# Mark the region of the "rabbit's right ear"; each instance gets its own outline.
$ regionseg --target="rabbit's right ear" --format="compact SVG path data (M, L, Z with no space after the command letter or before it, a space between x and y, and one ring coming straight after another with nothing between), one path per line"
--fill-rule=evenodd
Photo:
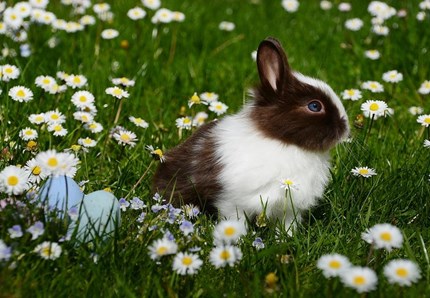
M280 43L276 39L269 37L260 43L257 53L257 65L261 83L263 88L266 92L275 93L282 92L283 84L289 79L287 78L291 73L290 69L286 55Z

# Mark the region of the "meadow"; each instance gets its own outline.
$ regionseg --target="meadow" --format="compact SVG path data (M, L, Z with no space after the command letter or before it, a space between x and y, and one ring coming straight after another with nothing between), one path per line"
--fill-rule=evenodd
M430 1L386 1L375 10L370 9L370 1L192 0L133 0L97 2L68 0L56 1L0 1L0 91L0 297L355 297L424 297L430 294L430 205ZM248 99L248 90L259 81L253 53L267 36L279 38L287 54L290 66L301 73L326 81L340 97L347 111L351 128L351 137L332 151L331 180L317 206L309 211L292 236L264 215L249 220L247 229L226 245L235 258L217 262L215 256L217 232L224 221L201 214L191 207L177 210L168 205L168 198L159 198L151 189L152 177L163 152L175 146L193 133L200 124L237 112ZM30 160L42 162L46 152L68 160L66 175L72 176L86 194L99 190L111 192L121 203L121 224L107 237L100 235L83 244L67 232L73 213L65 220L47 211L37 198L37 191L47 178L43 165L29 164ZM369 269L373 275L348 283L342 272L322 267L321 258L335 253L346 257L352 265ZM409 260L415 266L393 278L386 264L399 259ZM383 245L369 235L381 224L386 224L389 241ZM181 253L188 254L194 269L181 270L176 262ZM156 249L163 238L171 253L161 253ZM374 107L383 107L382 113L376 114ZM217 95L219 100L204 99Z

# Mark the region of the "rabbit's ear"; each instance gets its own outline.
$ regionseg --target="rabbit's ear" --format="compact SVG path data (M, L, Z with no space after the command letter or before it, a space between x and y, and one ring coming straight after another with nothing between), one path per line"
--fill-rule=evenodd
M283 85L291 74L291 72L286 55L280 43L275 39L269 37L260 43L257 53L257 65L261 83L264 91L277 94L277 93L282 92Z

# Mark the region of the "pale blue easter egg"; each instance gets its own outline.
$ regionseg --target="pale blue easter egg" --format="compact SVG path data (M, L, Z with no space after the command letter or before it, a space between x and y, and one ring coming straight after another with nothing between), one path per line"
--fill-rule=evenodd
M78 219L79 225L76 230L76 223L72 223L69 227L69 233L76 233L76 239L82 242L87 242L99 237L105 238L111 234L112 234L116 227L120 225L121 220L120 215L120 206L117 198L111 193L103 190L99 190L84 196L84 198L80 207L80 211Z
M80 203L84 196L83 192L75 181L71 178L67 176L57 176L48 178L44 185L40 189L38 195L38 199L43 203L48 205L50 210L57 209L60 213L60 217L67 210L73 207L79 208Z

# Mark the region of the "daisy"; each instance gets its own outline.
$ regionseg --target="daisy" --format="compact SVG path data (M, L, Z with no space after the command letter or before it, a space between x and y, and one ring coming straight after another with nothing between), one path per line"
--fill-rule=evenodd
M19 137L25 141L33 140L37 139L38 135L37 131L33 129L27 127L19 131Z
M9 90L8 95L14 100L20 102L27 102L32 100L33 98L33 92L29 89L23 86L17 86L13 87Z
M332 3L330 1L326 0L322 0L321 2L320 0L320 8L323 10L330 10L332 7Z
M159 0L142 0L142 4L146 7L152 10L154 10L158 9L161 5L161 1Z
M8 27L14 30L18 30L20 28L24 21L23 19L13 8L9 7L3 12L3 21L7 26Z
M87 129L93 133L98 133L102 131L103 131L103 127L100 123L96 122L91 122L93 123L88 123L84 125L84 129L85 128Z
M292 13L297 11L299 6L299 2L296 0L283 0L281 4L284 9L288 12Z
M368 90L374 93L376 93L383 92L384 90L383 86L378 82L376 81L365 81L367 82L363 82L361 86L362 89Z
M7 64L5 65L0 66L0 77L3 81L8 82L9 80L18 78L18 77L20 73L19 69L16 66Z
M424 111L422 107L413 106L408 109L409 113L410 113L415 116L418 115L419 115L423 114L423 110Z
M426 148L430 148L430 140L424 140L424 147Z
M223 114L227 111L228 107L228 106L221 102L217 101L215 102L211 102L209 108L210 111L214 112L219 116Z
M372 27L372 32L373 32L377 35L383 36L387 36L389 33L389 28L387 26L379 25L375 25L373 26Z
M51 87L52 85L56 84L56 79L50 76L45 76L41 75L41 76L36 77L35 82L36 86L40 87L41 88L46 91L48 91Z
M84 138L79 138L78 140L78 144L84 147L88 148L95 147L97 143L96 141L88 137Z
M425 80L421 85L418 91L421 94L425 95L430 93L430 80Z
M298 191L299 189L299 185L292 179L288 178L284 178L280 180L280 186L282 189L289 190L293 190Z
M343 12L347 12L351 10L351 4L346 2L342 2L340 3L339 3L338 7L339 11Z
M146 128L148 128L149 124L144 120L143 119L138 117L130 116L129 119L132 123L139 127Z
M356 89L345 89L341 94L342 99L346 100L350 100L355 101L361 99L362 97L361 91Z
M430 10L430 0L425 0L419 3L419 5L420 9L425 10Z
M104 39L113 39L119 36L119 32L117 30L113 29L106 29L101 32L101 37Z
M110 11L110 5L107 3L98 3L93 5L93 11L97 14L102 14L107 12Z
M380 58L380 52L378 50L372 49L374 50L366 50L365 52L365 56L368 58L372 60L376 60Z
M214 231L214 241L217 243L235 243L242 236L246 233L246 228L243 222L238 220L225 220L220 222L215 226Z
M47 176L42 170L42 168L35 158L31 158L33 159L28 160L25 165L24 168L26 171L28 176L29 182L39 184L42 180L46 178Z
M348 270L351 266L351 264L348 258L342 255L334 253L335 254L327 254L320 257L317 262L317 268L318 268L323 271L323 275L327 278L336 277L341 275L343 271Z
M235 28L235 24L231 22L225 21L221 21L223 22L220 22L218 27L220 30L227 31L233 31Z
M129 97L129 93L126 91L116 86L114 87L110 87L105 90L106 94L111 95L119 99L123 98L127 98Z
M376 273L371 269L367 267L360 267L352 267L344 271L341 275L341 279L345 286L355 289L359 293L369 292L375 289L377 285L378 279Z
M77 170L77 166L80 161L71 153L63 152L65 153L59 153L54 150L46 150L48 151L40 152L35 158L42 170L46 175L60 176L65 175L73 178Z
M430 125L430 114L425 114L427 115L422 115L417 118L417 122L421 124L422 126L429 127Z
M188 130L192 128L192 124L193 122L191 117L184 117L176 119L176 127L180 128L181 129L186 129Z
M96 21L95 17L94 17L90 15L85 15L80 18L79 23L84 26L93 25L97 22Z
M376 171L374 169L366 167L356 167L350 171L355 176L360 176L366 178L373 177L371 176L377 175Z
M368 12L373 16L383 20L386 20L390 18L396 14L396 10L395 9L384 2L378 1L371 1L368 7Z
M198 112L194 118L193 121L192 125L196 127L203 125L208 118L208 114L205 112Z
M83 123L92 123L94 121L94 117L91 113L79 111L73 113L74 119L79 121Z
M10 246L9 248L0 238L0 260L8 261L12 255L12 251Z
M49 0L29 0L30 5L34 8L45 9L49 2Z
M29 187L28 175L26 171L22 168L15 166L11 165L4 168L0 173L0 191L5 193L9 195L19 195L25 192Z
M390 70L392 71L385 72L383 75L382 79L386 82L395 83L399 82L403 80L403 75L396 70Z
M64 115L56 109L56 110L49 111L45 113L44 112L45 119L44 121L50 125L55 124L61 124L65 122L66 120L66 119L65 115Z
M350 19L346 20L345 25L345 26L348 30L355 31L359 31L363 26L363 21L361 19L357 18L352 18L354 19Z
M156 260L162 257L167 255L176 254L178 248L177 243L166 238L162 238L162 239L155 240L148 248L149 250L149 254L152 260Z
M376 120L378 117L385 116L388 109L388 105L383 101L377 100L367 100L366 102L361 105L361 110L362 110L365 117L372 118Z
M155 14L151 20L153 24L160 23L169 23L173 21L173 12L168 9L164 8L160 8L162 9L157 10Z
M136 141L139 140L136 138L136 134L130 131L123 129L119 129L118 131L113 134L113 137L118 143L119 144L124 146L129 145L130 147L134 147L136 145Z
M397 284L401 286L411 286L411 284L417 282L421 278L421 274L420 269L417 264L409 260L405 259L396 259L391 261L385 266L383 271L385 276L391 284Z
M35 247L34 252L39 254L43 259L50 260L54 260L60 257L62 251L61 247L58 243L54 242L45 241Z
M127 15L130 19L135 20L143 19L146 15L146 13L142 8L138 7L135 7L129 10L128 9Z
M173 11L175 12L172 12L172 17L173 21L182 22L185 20L185 14L181 12L177 11Z
M55 136L59 136L62 137L68 134L68 130L61 125L63 124L56 123L52 123L54 124L50 124L47 129L49 132L53 132L54 137Z
M385 223L383 224L378 224L363 232L361 236L363 240L373 245L376 249L384 248L388 251L390 251L394 248L401 248L403 243L403 236L400 230L396 227L390 224Z
M202 102L200 98L195 91L194 93L189 100L188 103L189 108L190 108L195 104L201 104Z
M119 78L114 78L112 79L112 83L115 85L122 85L126 87L134 86L135 85L135 81L127 78L126 77L123 77Z
M29 17L31 13L32 7L28 2L23 2L23 1L15 4L14 8L13 8L15 12L23 18L23 19Z
M218 101L219 95L213 92L205 92L201 94L200 95L201 100L207 103L215 102Z
M23 235L22 229L20 225L15 225L8 229L8 231L10 238L14 239L17 238L21 238Z
M155 149L154 148L152 145L147 145L145 148L149 151L152 156L157 159L161 162L163 162L165 161L165 157L163 151L160 149L159 148Z
M32 236L31 240L35 240L36 239L40 236L43 235L44 231L45 231L43 223L41 221L37 221L31 226L27 229L28 232L32 234Z
M78 91L73 94L71 98L72 103L78 108L80 109L84 109L90 106L94 103L95 98L93 94L88 91L82 90L83 91Z
M181 275L185 275L187 274L192 275L196 273L201 267L203 263L203 261L195 254L184 253L180 252L175 257L173 261L173 270L177 272L177 273Z
M210 253L209 258L210 263L217 268L225 267L227 265L231 266L230 267L234 266L236 262L240 261L242 258L242 253L240 249L238 247L230 245L223 245L218 247L214 247Z
M421 22L422 21L424 21L426 17L426 13L423 11L421 11L417 13L416 18L417 20Z
M74 88L72 89L80 88L86 85L87 83L87 79L85 76L81 75L77 75L71 74L65 78L65 82L67 86Z

